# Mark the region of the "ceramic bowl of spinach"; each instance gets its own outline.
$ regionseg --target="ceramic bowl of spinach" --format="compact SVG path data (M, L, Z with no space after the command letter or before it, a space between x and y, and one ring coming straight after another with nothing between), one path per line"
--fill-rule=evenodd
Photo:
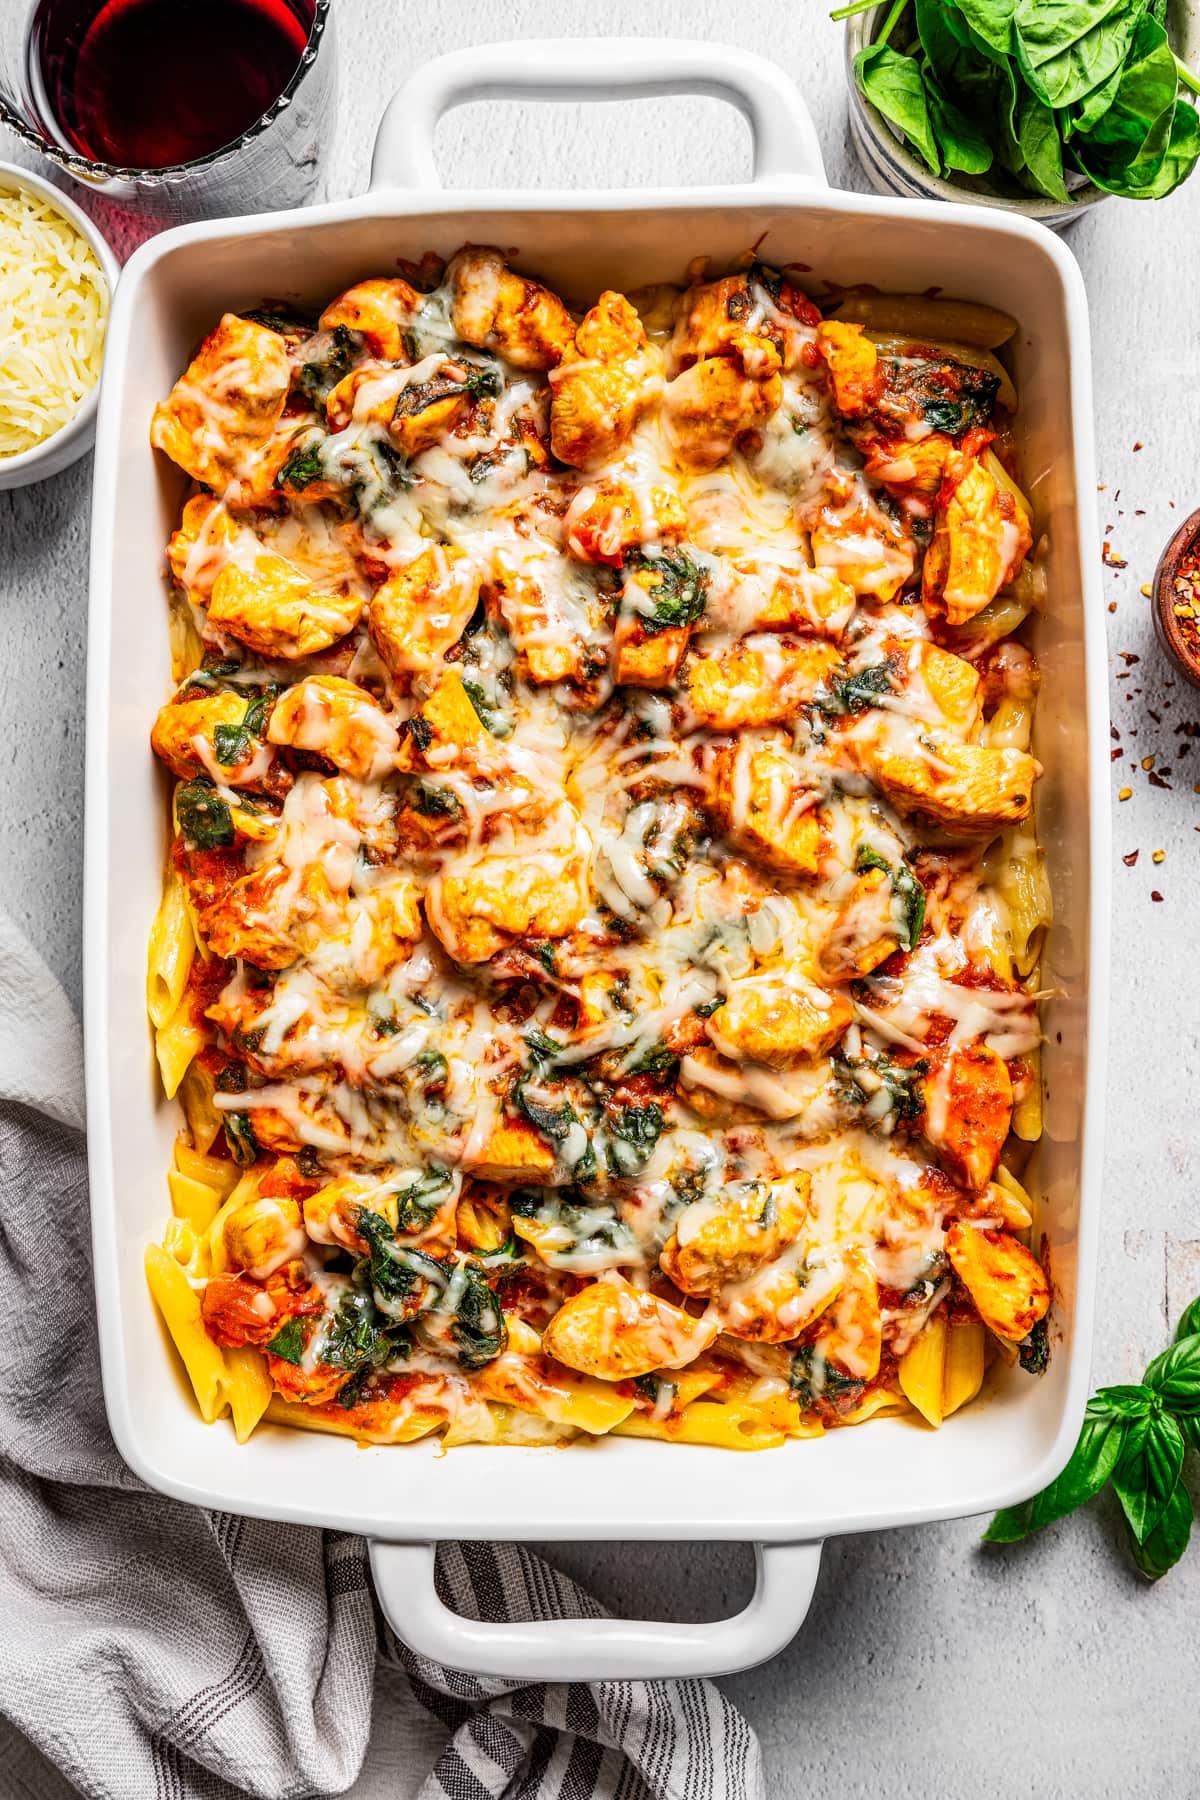
M1200 7L1195 0L885 0L852 0L832 15L845 20L851 131L865 171L877 191L975 202L1017 210L1059 229L1109 194L1138 199L1164 198L1190 174L1200 156L1200 118L1196 110Z

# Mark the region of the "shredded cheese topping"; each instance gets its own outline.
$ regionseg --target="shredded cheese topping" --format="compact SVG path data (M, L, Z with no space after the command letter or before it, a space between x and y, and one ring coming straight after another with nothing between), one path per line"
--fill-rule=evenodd
M69 422L99 380L109 299L108 284L91 246L71 221L50 202L28 189L0 192L0 457L16 455L37 446Z

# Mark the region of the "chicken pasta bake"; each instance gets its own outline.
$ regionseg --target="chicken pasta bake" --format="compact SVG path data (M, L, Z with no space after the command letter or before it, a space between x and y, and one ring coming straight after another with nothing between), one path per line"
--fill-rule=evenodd
M152 418L151 440L191 481L168 551L175 692L153 725L153 749L174 778L171 854L150 951L149 1004L165 1091L182 1102L166 1238L147 1252L148 1280L209 1421L229 1411L240 1439L263 1418L375 1442L548 1443L613 1434L756 1450L895 1411L935 1425L976 1395L994 1358L1042 1367L1050 1290L1020 1173L1041 1128L1037 961L1049 904L1033 822L1035 657L1017 633L1040 594L1035 524L1016 478L1016 394L999 350L1015 322L970 303L844 292L819 306L784 272L756 263L576 309L486 247L355 285L308 318L270 307L222 317Z

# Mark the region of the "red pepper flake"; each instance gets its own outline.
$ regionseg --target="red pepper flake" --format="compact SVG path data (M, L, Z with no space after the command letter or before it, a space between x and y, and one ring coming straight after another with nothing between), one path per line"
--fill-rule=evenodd
M1134 452L1139 452L1143 447L1142 441L1138 441L1133 444L1132 448Z
M1134 867L1139 859L1140 850L1136 849L1131 852L1123 856L1122 860L1127 867Z
M1108 605L1108 611L1114 614L1117 610L1117 604L1115 601L1111 601Z
M1137 653L1123 652L1118 653L1128 667L1140 662L1140 657Z
M1146 516L1146 509L1141 509L1139 508L1135 510L1134 516Z
M1150 785L1171 791L1171 783L1163 777L1163 775L1157 771L1151 771L1149 775Z
M1127 559L1121 558L1112 551L1111 543L1106 539L1103 545L1102 556L1106 565L1117 570L1127 567Z
M1118 747L1112 750L1110 754L1110 761L1115 762L1121 760L1124 755L1124 751Z
M1151 890L1150 897L1153 902L1161 903L1163 900L1163 894L1157 890Z
M1161 723L1161 713L1149 708L1147 710L1149 716L1157 723Z
M1110 722L1110 737L1115 741L1120 741L1121 733L1114 723Z

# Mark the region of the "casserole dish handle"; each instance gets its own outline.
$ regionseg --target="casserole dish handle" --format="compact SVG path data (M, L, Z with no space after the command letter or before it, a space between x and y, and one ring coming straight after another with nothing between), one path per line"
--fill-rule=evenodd
M585 1617L493 1623L465 1618L446 1607L435 1590L435 1543L370 1542L371 1568L380 1605L395 1633L415 1652L462 1672L533 1682L556 1682L680 1678L729 1674L769 1660L791 1640L809 1611L820 1563L821 1542L755 1545L756 1586L748 1605L731 1619L688 1623Z
M792 81L767 59L733 46L680 40L616 39L531 40L467 47L430 60L416 69L387 105L378 130L372 168L371 189L403 187L434 189L441 187L433 151L438 118L460 104L489 99L606 100L640 97L702 95L729 101L750 124L754 147L753 179L756 184L786 179L790 188L827 186L822 156L809 109Z

